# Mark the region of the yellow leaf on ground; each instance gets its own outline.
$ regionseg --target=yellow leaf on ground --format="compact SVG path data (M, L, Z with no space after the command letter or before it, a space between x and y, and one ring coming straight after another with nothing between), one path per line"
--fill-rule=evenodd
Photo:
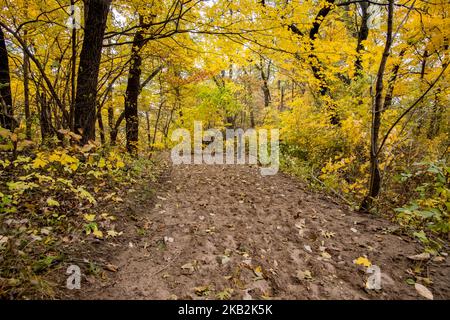
M59 202L55 200L50 197L50 199L49 197L46 201L49 206L54 206L59 207L60 205L60 203Z
M365 257L360 257L355 260L352 262L358 265L361 265L367 267L369 267L373 264Z
M262 267L260 266L258 266L253 270L256 276L259 277L263 277Z
M88 215L90 214L86 214L85 213L84 218L87 222L93 222L95 219L96 215L94 214Z
M103 238L103 232L97 229L93 231L93 235L97 238L101 238L99 239Z
M35 168L36 169L45 167L47 164L47 162L39 158L36 158L33 163L33 168Z

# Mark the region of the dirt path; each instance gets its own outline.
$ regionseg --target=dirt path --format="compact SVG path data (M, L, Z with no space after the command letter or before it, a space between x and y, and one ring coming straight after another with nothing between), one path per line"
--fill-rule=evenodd
M420 246L408 237L395 234L398 228L385 220L352 212L333 202L329 197L307 191L298 181L283 174L266 177L260 176L258 168L246 166L215 166L198 165L174 167L152 205L139 208L145 222L146 234L116 257L114 263L119 269L108 281L83 291L83 298L96 299L216 299L218 294L231 295L231 299L259 299L263 298L290 299L412 299L420 297L413 287L404 281L412 277L407 270L420 266L433 282L429 287L437 299L450 297L450 276L448 262L411 262L405 257L422 252ZM382 274L382 290L378 292L365 290L364 285L367 275L364 268L352 262L364 254L374 264L380 267Z

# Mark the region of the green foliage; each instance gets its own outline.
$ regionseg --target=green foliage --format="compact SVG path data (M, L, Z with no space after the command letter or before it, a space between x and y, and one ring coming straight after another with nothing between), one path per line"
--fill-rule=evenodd
M400 223L404 225L412 225L418 227L425 227L434 232L440 234L446 234L450 232L450 190L449 186L450 180L450 168L445 161L437 162L425 162L416 164L417 171L414 173L401 174L400 178L407 184L409 179L418 178L423 181L415 190L418 196L417 198L409 202L406 206L395 209L397 213L397 218Z

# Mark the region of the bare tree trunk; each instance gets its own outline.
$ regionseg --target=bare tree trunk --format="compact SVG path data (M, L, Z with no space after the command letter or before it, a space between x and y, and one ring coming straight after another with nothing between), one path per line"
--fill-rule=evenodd
M138 112L138 100L140 88L140 83L142 59L139 53L144 44L144 39L141 28L135 34L133 41L131 62L129 71L127 87L125 97L125 108L126 130L126 141L127 151L132 154L137 154L138 134L139 125Z
M268 83L270 79L271 63L272 63L270 60L268 61L267 70L265 70L264 61L261 57L260 64L261 65L257 66L257 67L260 72L261 79L262 83L261 88L263 92L264 98L264 106L267 107L270 105L271 99L270 89Z
M282 81L280 84L280 104L279 109L280 111L284 111L284 109L285 101L284 103L285 97L285 85Z
M427 133L427 137L428 139L432 139L438 135L440 130L440 125L442 118L443 110L444 112L443 107L439 102L439 96L441 93L441 88L437 88L435 95L432 111L429 127Z
M152 143L154 144L156 141L157 132L161 115L161 111L164 104L164 101L162 101L159 106L155 122L154 132L153 137Z
M400 62L398 62L398 63L394 65L392 72L391 78L389 79L387 91L385 96L383 108L383 112L391 107L393 98L393 94L395 86L395 83L397 79L399 70L400 68ZM399 55L400 61L406 52L406 49L402 49Z
M145 111L146 119L146 124L147 134L148 144L150 147L151 143L151 135L150 118L150 113L149 111Z
M101 110L101 106L98 107L97 115L97 119L99 130L101 141L102 145L104 145L106 143L105 134L104 128L102 115Z
M6 47L6 44L4 34L2 28L0 28L0 126L9 130L13 131L16 126L16 122L13 116L12 96L10 82L11 84L8 54Z
M55 132L53 129L51 109L46 98L46 97L45 93L40 93L38 92L37 94L39 102L40 110L40 122L41 134L42 142L45 143L49 139L54 136Z
M110 142L112 142L112 133L114 129L114 109L112 105L109 105L108 108L108 123L110 138Z
M132 54L125 97L125 108L126 130L126 141L127 151L131 154L137 154L137 150L139 135L138 99L143 87L149 82L162 70L162 66L156 68L141 85L141 73L142 59L140 52L146 42L143 33L145 28L149 27L143 23L143 18L141 15L140 20L140 27L134 36L132 48Z
M374 104L372 108L372 118L370 158L370 172L369 191L361 205L361 209L366 211L371 207L374 198L376 198L379 194L381 186L381 176L379 166L379 151L378 147L379 131L381 123L381 119L383 103L383 78L386 65L389 56L392 43L393 24L394 0L389 0L388 8L387 29L386 41L385 46L380 64L377 75L375 98Z
M23 79L24 89L24 108L26 123L26 138L29 140L33 139L32 138L32 127L31 129L32 124L30 111L29 84L29 68L30 64L29 57L24 51L23 62L23 73L24 81ZM26 31L25 34L26 36Z
M91 140L95 140L95 129L98 77L104 36L111 0L85 0L85 11L86 15L84 40L80 56L74 113L74 126L75 132L82 135L81 143L84 144Z
M368 23L370 16L368 9L369 7L369 2L365 1L358 3L361 10L361 25L358 31L358 39L357 46L356 50L357 56L355 63L355 72L356 76L361 76L363 67L362 66L362 56L361 52L365 49L363 43L363 41L367 40L369 32Z
M69 122L69 127L73 132L74 128L74 112L75 108L76 86L76 72L77 50L77 30L73 24L71 39L72 44L71 45L72 54L71 61L71 99L70 103ZM75 0L71 0L71 10L72 19L75 19ZM75 21L71 21L74 23L75 25Z

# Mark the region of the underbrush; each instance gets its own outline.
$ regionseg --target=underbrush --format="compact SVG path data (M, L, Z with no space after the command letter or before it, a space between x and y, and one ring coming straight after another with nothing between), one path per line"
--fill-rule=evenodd
M63 262L75 259L71 252L81 252L91 244L111 241L122 236L117 214L104 211L105 206L113 204L120 205L137 180L144 179L155 181L157 176L153 170L155 163L147 157L132 158L119 148L102 148L92 143L81 147L76 143L79 137L70 132L63 132L67 143L38 148L28 145L24 149L14 148L14 152L0 152L0 298L5 299L51 298L55 296L54 284L48 281L48 275L62 266ZM1 143L14 145L19 138L6 134L4 130ZM95 273L96 267L91 260L85 259L88 271ZM65 270L60 270L60 274L65 274Z
M406 163L401 159L395 165L385 166L383 190L379 198L374 202L373 213L381 214L398 223L403 230L420 241L431 251L437 250L450 240L450 167L445 159L429 161ZM281 169L285 172L296 176L309 184L311 188L328 192L339 198L356 210L366 192L366 185L368 177L360 168L367 168L356 156L342 157L335 157L321 163L313 163L301 148L286 145L282 147L281 162Z

